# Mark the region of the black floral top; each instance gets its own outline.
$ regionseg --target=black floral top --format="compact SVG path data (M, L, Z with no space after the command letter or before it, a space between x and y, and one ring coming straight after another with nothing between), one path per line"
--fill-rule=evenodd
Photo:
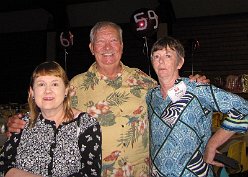
M32 128L25 127L22 132L18 134L16 133L11 136L5 143L0 156L0 173L6 174L8 170L14 167L20 169L39 175L45 176L60 177L70 176L71 177L75 176L86 177L100 176L101 172L101 145L102 141L101 136L101 131L99 123L93 118L86 113L82 113L76 118L69 122L61 124L57 129L54 123L56 122L45 119L41 116L37 119L36 125Z

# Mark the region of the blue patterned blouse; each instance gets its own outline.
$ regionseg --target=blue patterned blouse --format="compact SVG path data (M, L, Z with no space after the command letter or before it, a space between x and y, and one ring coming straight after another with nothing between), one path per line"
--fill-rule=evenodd
M175 81L175 85L182 81L186 84L187 90L184 96L183 96L177 101L173 103L168 96L164 100L160 91L160 86L150 90L147 95L146 99L148 106L148 112L150 124L150 146L152 165L152 172L153 176L180 177L194 177L198 176L205 177L212 177L213 175L212 168L202 160L205 147L211 134L212 115L213 111L218 111L226 114L230 117L223 122L222 127L227 130L243 133L247 131L248 127L248 101L234 94L225 91L212 85L190 82L188 78L181 78Z
M14 167L20 169L24 170L37 175L57 177L87 177L100 176L101 172L101 131L100 126L96 119L91 117L85 113L81 113L78 117L68 122L62 123L57 129L54 121L52 121L45 119L41 116L39 116L35 125L33 128L29 128L27 123L21 134L16 134L18 133L13 134L5 143L0 156L0 177L2 173L6 174L8 170Z

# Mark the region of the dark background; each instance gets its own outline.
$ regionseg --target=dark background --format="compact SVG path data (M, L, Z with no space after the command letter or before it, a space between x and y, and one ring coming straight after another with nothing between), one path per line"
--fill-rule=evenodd
M219 76L224 78L230 74L241 74L248 73L248 5L246 1L235 1L235 5L231 0L227 1L209 1L200 3L195 0L190 0L186 2L179 0L160 0L156 1L146 0L135 1L137 4L132 1L125 1L129 4L120 5L118 0L79 1L75 0L49 1L50 2L26 0L20 1L10 0L2 3L0 10L0 80L1 85L0 92L0 104L13 103L25 103L27 98L27 92L30 74L38 64L47 60L57 60L62 66L66 67L69 78L86 71L94 61L88 48L89 40L89 32L92 26L96 21L103 20L110 20L117 23L123 28L124 50L122 61L126 65L139 68L156 79L146 54L143 53L144 47L144 39L137 37L132 30L129 19L133 11L139 8L145 7L154 9L159 18L160 27L158 32L148 39L148 45L149 49L154 41L159 37L166 35L170 35L179 39L185 45L186 53L185 64L181 71L181 76L187 76L191 74L192 66L193 65L195 73L205 74L214 83L215 77ZM66 64L65 63L65 51L59 41L60 32L69 28L74 36L74 43L72 47L67 49ZM192 41L199 41L200 46L196 50L192 52ZM52 45L48 44L50 40L49 33L54 37L55 41ZM75 18L75 13L83 12L81 16ZM126 15L119 11L118 8L125 10ZM97 10L91 9L89 7L97 7ZM117 7L111 7L116 2ZM87 10L92 12L84 14ZM83 18L87 15L87 20ZM83 25L79 25L81 20ZM246 97L246 93L241 95ZM108 11L110 7L112 10Z

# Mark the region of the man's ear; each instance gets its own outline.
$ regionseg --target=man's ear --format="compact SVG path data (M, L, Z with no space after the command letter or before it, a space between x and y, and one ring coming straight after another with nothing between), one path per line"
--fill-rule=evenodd
M94 51L92 43L90 41L89 46L89 48L92 54L93 55L94 55Z
M123 50L124 46L123 41L121 47L122 45L122 53L123 55Z

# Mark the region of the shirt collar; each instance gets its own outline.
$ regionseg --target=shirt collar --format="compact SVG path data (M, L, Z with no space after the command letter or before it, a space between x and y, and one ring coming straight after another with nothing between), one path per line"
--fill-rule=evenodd
M91 66L88 71L95 73L96 73L96 77L97 77L101 80L108 80L108 77L98 72L96 62L94 62ZM122 68L121 72L117 73L116 78L121 77L125 68L122 62L120 62L121 68Z

